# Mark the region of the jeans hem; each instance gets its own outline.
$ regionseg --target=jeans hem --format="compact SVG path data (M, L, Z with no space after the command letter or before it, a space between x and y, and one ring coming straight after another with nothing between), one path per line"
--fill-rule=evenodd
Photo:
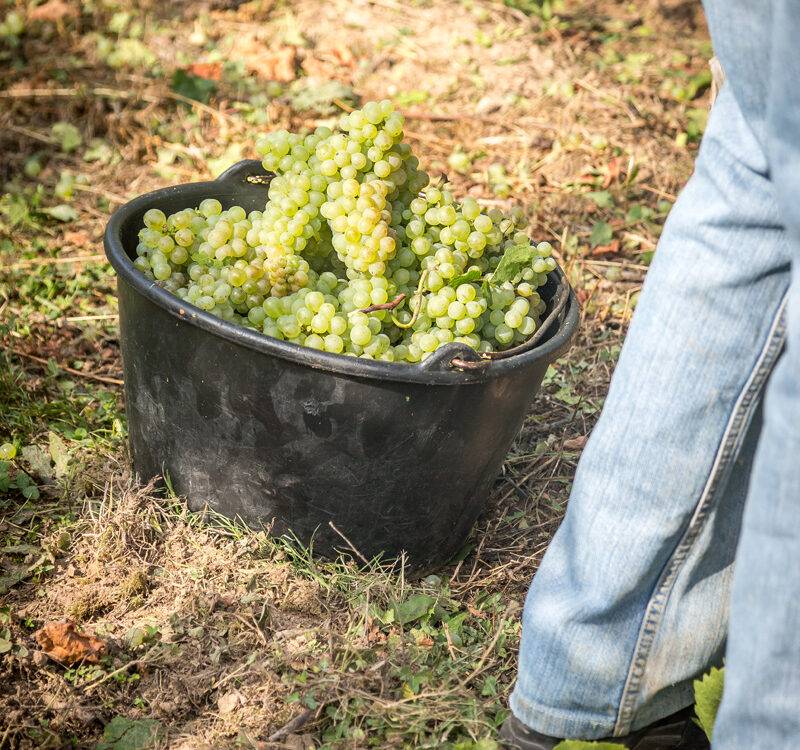
M567 738L574 739L595 740L610 736L613 732L615 717L611 714L605 716L589 715L575 711L573 712L564 711L541 705L522 696L516 687L510 698L509 702L513 715L530 728L549 737L561 739Z

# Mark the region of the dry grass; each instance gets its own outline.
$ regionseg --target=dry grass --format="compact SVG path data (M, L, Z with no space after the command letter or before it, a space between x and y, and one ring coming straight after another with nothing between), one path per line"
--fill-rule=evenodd
M0 38L0 177L5 182L0 215L0 436L34 449L16 462L36 479L42 498L31 503L12 487L0 494L0 650L0 738L0 747L95 747L114 716L159 722L158 744L174 748L492 748L514 674L520 610L528 584L564 510L578 457L599 409L665 213L690 171L704 101L690 87L701 79L709 49L698 8L684 2L646 2L639 7L582 0L543 18L532 1L502 3L483 0L232 2L117 5L110 0L49 21L30 20L18 41ZM257 133L268 129L312 127L337 111L301 110L294 82L278 90L263 78L289 57L291 74L314 93L330 78L365 98L392 96L407 113L408 137L432 174L447 174L457 194L473 194L488 204L525 206L534 237L551 240L583 304L585 321L571 354L549 372L463 560L424 580L408 581L401 566L360 570L350 561L320 562L292 544L226 522L189 515L180 499L159 497L127 477L121 390L85 375L120 378L113 276L97 253L109 210L136 194L170 183L204 178L250 153ZM110 653L100 664L65 667L43 657L31 636L37 626L66 617L107 641ZM184 101L169 87L173 69L195 63L228 63L208 105ZM138 39L152 59L112 66L97 37L111 38L115 49ZM432 597L428 611L402 627L390 613L419 595ZM83 143L66 151L51 128L57 122L75 123ZM60 224L40 210L62 202L76 209L79 219ZM472 166L465 175L451 170L447 159L456 148L469 154ZM52 464L47 447L51 431L64 443L64 462ZM491 165L502 165L513 201L488 178ZM72 196L53 193L67 171L77 178ZM0 8L31 14L37 3L7 0Z

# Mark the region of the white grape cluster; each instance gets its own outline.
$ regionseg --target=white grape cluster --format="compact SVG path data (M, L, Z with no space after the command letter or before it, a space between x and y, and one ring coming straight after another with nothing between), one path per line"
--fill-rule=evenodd
M370 103L342 118L336 131L322 127L305 136L280 131L267 135L258 145L265 169L273 173L264 210L247 212L237 205L226 209L214 197L167 217L160 209L146 211L133 265L173 294L228 321L253 328L271 337L329 352L393 362L419 362L444 343L461 342L483 353L521 343L536 330L545 307L536 290L556 266L549 243L530 244L520 212L484 211L472 197L458 202L446 188L432 186L408 145L403 142L403 118L388 101Z

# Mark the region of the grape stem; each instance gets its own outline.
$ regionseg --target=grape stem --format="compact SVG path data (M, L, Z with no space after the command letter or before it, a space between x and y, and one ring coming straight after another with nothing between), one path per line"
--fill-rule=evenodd
M402 303L406 296L404 293L399 293L393 300L380 304L375 304L360 310L363 313L368 313L381 310L390 310L394 309Z
M411 320L407 323L403 323L397 319L393 314L392 316L392 320L397 327L404 329L412 327L417 320L421 311L423 303L423 298L422 296L423 288L428 276L429 270L425 269L420 276L418 286L416 291L417 303L416 309L414 311Z

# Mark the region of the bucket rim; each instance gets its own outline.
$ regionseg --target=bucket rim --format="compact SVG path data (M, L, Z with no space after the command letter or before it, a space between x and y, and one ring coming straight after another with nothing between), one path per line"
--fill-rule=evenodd
M260 332L219 318L174 295L143 275L133 264L122 240L123 229L150 208L162 208L165 203L180 201L196 205L205 197L220 197L221 192L235 204L237 192L253 191L255 187L247 178L267 175L259 160L242 160L213 180L179 184L145 193L120 206L110 217L104 235L105 254L120 278L135 291L177 319L243 347L312 368L341 375L407 383L456 385L483 382L515 373L544 361L549 363L566 352L577 329L579 321L579 305L573 290L569 287L568 298L555 332L534 348L506 358L493 360L479 369L460 370L451 365L452 359L469 358L478 361L478 354L465 344L450 343L436 350L436 356L419 363L392 363L326 352L270 337ZM552 273L562 283L567 284L562 270L558 268ZM266 184L259 184L259 188L266 190Z

